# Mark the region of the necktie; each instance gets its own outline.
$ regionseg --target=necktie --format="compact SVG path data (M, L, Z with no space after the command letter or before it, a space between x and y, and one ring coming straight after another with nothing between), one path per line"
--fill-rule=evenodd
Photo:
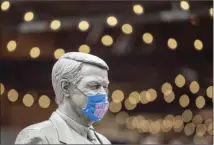
M94 144L100 144L97 140L95 134L94 135L94 130L90 128L87 135L88 140Z

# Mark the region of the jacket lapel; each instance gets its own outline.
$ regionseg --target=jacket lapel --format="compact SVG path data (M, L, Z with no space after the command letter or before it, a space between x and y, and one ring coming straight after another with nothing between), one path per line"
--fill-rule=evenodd
M55 112L51 115L51 116L49 120L53 123L54 126L56 127L59 139L59 140L61 143L70 144L85 144L83 143L91 144L91 142L90 142L85 138L80 135L72 129L70 129L70 128L66 123L60 116L60 115Z

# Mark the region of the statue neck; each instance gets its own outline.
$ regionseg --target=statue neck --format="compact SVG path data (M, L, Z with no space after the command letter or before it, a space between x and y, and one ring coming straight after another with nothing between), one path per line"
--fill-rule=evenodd
M68 102L71 100L63 100L63 102L58 106L58 110L62 113L63 113L76 122L84 126L89 127L94 123L87 117L83 114L81 108L80 108L73 103Z

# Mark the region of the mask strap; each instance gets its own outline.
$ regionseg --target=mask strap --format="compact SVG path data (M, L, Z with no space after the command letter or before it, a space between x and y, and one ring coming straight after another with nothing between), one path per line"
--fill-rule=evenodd
M84 93L77 87L71 82L69 82L72 86L85 96L88 96Z

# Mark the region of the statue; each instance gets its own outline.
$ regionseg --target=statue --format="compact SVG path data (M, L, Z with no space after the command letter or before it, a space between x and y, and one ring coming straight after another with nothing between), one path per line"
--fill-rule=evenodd
M108 72L109 68L107 64L101 59L96 56L88 54L77 52L70 52L63 55L54 65L52 71L52 83L54 91L56 96L55 100L58 106L55 112L53 112L49 119L43 122L32 125L25 128L19 133L16 139L15 144L111 144L107 138L100 134L96 132L92 126L94 122L101 120L108 109L109 103L108 101L107 90L109 82L108 77Z

